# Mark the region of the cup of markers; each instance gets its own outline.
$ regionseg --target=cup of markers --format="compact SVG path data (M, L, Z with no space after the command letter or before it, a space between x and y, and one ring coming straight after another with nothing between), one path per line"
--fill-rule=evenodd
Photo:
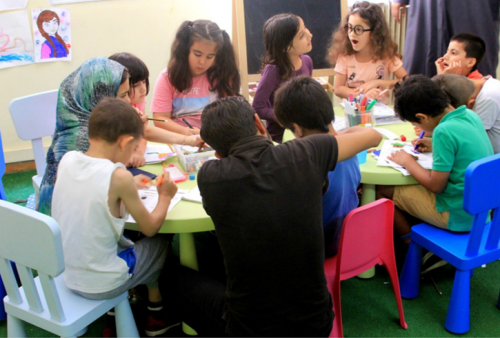
M364 125L369 123L373 125L375 121L374 115L372 114L371 110L377 101L374 99L370 100L362 94L354 99L351 93L348 98L350 99L345 101L344 109L345 113L346 125L347 128L360 125Z

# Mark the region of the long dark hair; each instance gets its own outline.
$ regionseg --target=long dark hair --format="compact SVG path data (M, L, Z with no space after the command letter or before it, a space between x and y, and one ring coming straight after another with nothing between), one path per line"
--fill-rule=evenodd
M396 55L397 45L392 39L385 17L381 8L378 4L372 4L366 1L362 2L356 2L346 16L345 19L333 33L328 47L327 60L331 65L335 65L340 55L353 55L355 52L349 39L347 30L344 28L348 23L349 17L354 14L358 14L361 18L367 22L371 30L372 61L387 59L393 59Z
M192 87L192 77L189 66L189 55L192 44L196 41L206 41L215 43L217 47L217 51L214 62L211 67L207 70L207 75L210 85L210 90L215 90L220 98L237 95L240 89L241 80L234 53L229 36L225 31L220 29L216 23L206 20L198 20L194 21L184 21L177 31L174 43L172 44L170 61L168 65L168 77L171 84L180 92L187 90Z
M300 27L300 18L294 14L288 13L276 15L267 20L264 25L263 30L265 49L265 53L262 59L263 68L268 64L272 64L278 66L278 73L281 79L286 80L291 77L294 68L288 54L289 49L292 47L294 38L296 35Z
M47 34L43 28L43 22L54 20L52 19L56 18L59 26L60 24L60 20L58 15L54 12L49 10L45 10L39 14L37 21L37 25L41 34L48 42L53 48L54 52L54 57L57 57L57 50L53 42L48 33ZM64 41L59 35L56 30L55 35L56 39L60 42L65 49L67 54L69 52L65 42Z
M145 81L147 90L146 95L149 93L150 84L149 83L149 71L145 63L140 59L134 55L130 53L122 52L124 53L116 53L110 56L109 59L117 62L125 66L128 71L129 75L130 88L130 92L134 93L133 85L141 81Z

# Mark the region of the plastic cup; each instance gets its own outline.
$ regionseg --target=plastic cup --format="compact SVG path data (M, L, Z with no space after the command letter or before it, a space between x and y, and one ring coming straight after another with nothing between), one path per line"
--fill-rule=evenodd
M365 150L361 152L356 155L358 160L359 164L362 164L366 162L367 156L367 150Z

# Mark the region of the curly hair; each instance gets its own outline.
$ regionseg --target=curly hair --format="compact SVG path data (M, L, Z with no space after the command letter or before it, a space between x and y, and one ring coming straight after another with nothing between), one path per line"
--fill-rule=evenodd
M393 41L384 15L380 6L376 4L372 4L366 1L361 2L356 2L346 16L345 19L333 33L328 46L327 55L326 59L333 67L336 63L339 55L352 55L356 53L352 46L351 42L349 38L347 29L345 28L351 15L359 15L369 26L371 30L371 39L372 61L387 59L392 59L396 56L397 44Z

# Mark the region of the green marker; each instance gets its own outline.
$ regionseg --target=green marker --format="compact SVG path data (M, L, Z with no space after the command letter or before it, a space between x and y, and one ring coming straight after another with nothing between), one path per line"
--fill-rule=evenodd
M367 108L365 109L368 110L369 110L376 104L377 100L375 99L373 99L369 104Z

